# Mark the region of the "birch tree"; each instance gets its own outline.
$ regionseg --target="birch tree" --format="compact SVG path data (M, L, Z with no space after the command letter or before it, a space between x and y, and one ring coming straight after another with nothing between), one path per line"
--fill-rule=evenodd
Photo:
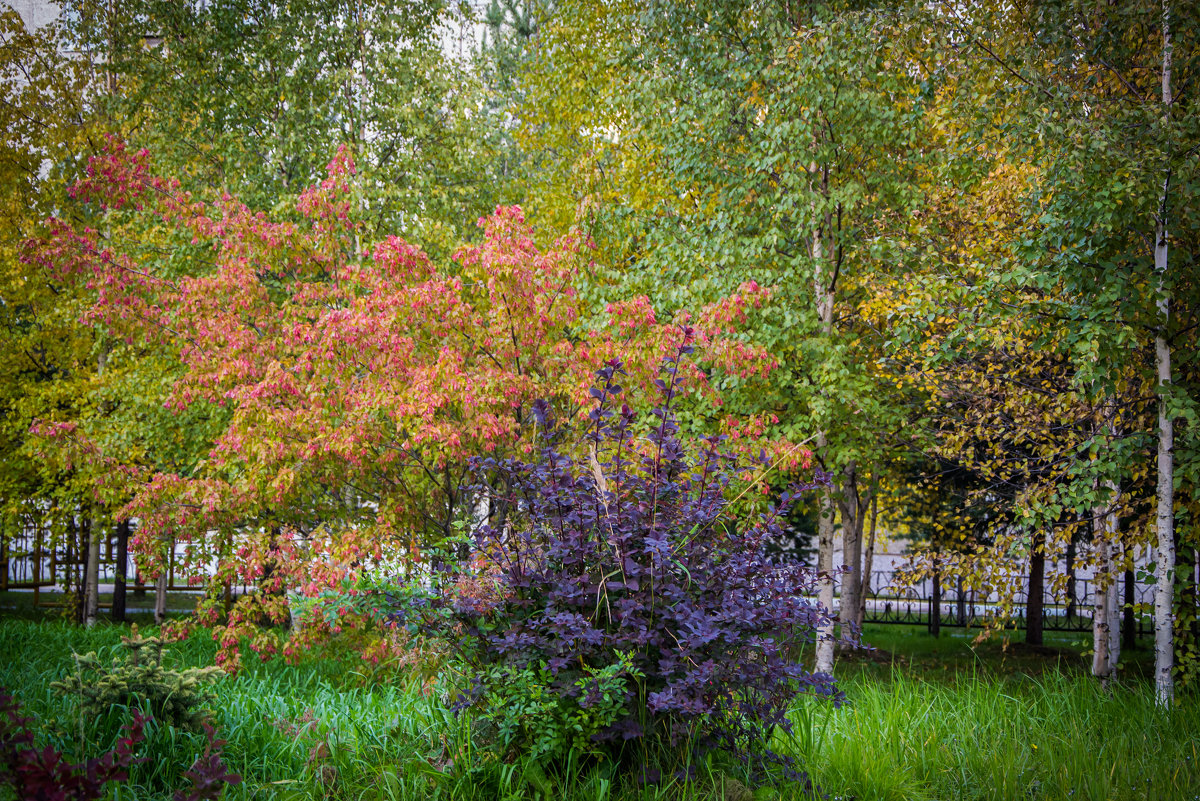
M1162 59L1161 76L1162 122L1167 148L1163 160L1165 164L1160 201L1154 227L1154 268L1157 275L1157 307L1159 322L1154 341L1159 398L1156 496L1157 500L1156 525L1157 549L1154 614L1155 622L1155 687L1159 705L1168 706L1174 698L1174 620L1173 597L1175 560L1174 491L1174 423L1170 391L1172 386L1171 351L1167 333L1170 325L1169 220L1171 195L1172 161L1170 128L1172 99L1171 73L1172 68L1171 8L1169 0L1162 0Z
M1054 325L1055 340L1045 342L1068 360L1074 377L1072 391L1094 408L1116 409L1122 420L1109 411L1093 419L1094 434L1079 443L1090 454L1056 491L1061 504L1092 519L1097 536L1094 560L1112 571L1096 609L1096 672L1110 676L1117 654L1115 576L1127 567L1124 550L1142 541L1155 552L1156 692L1164 704L1170 700L1174 571L1176 540L1195 536L1175 529L1179 486L1192 487L1190 466L1180 475L1178 458L1195 459L1196 383L1173 362L1195 315L1196 153L1200 140L1194 113L1179 113L1175 87L1196 85L1197 8L1147 2L1112 6L979 4L969 11L949 3L940 6L976 69L969 82L988 93L973 122L979 143L1000 129L1022 134L1005 137L1013 154L1041 176L1039 188L1024 195L1023 226L1012 228L1012 260L986 277L992 293L1033 292L1038 300L1022 310ZM1131 497L1155 497L1155 523L1118 532L1114 516ZM1137 465L1154 461L1158 469L1153 480ZM1175 247L1177 230L1186 245Z
M690 307L749 280L770 290L770 299L750 325L782 362L768 383L727 379L724 384L726 407L767 418L773 434L815 442L815 457L835 484L817 500L816 534L824 603L833 604L834 553L839 527L850 571L841 576L844 624L857 618L862 536L876 464L886 464L904 413L890 387L881 333L863 311L890 275L903 275L915 251L900 245L921 202L920 165L936 158L936 148L923 141L937 78L930 64L912 56L926 33L920 7L873 11L840 3L676 2L609 4L583 1L559 4L540 33L526 97L539 104L524 115L521 142L549 154L550 168L541 174L540 197L554 199L559 214L584 225L597 243L599 268L590 291L598 295L642 292L667 306ZM833 640L826 635L818 647L818 665L825 670L832 666ZM558 103L560 75L572 85L571 97L589 98L580 110L570 98Z

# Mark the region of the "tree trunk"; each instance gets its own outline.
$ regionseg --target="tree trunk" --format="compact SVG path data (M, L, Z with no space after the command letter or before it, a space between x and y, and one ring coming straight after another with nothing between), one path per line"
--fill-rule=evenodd
M85 626L92 627L95 623L97 618L99 606L99 596L98 589L99 581L100 547L102 527L97 520L89 518L83 518L82 523L85 528L87 540L85 571L85 582L83 620Z
M1109 544L1112 569L1106 591L1109 597L1106 606L1109 617L1107 631L1109 639L1108 652L1110 667L1110 675L1115 679L1119 665L1121 650L1121 607L1119 575L1123 572L1124 560L1124 550L1121 542L1119 517L1116 511L1115 500L1119 491L1116 485L1110 483L1110 489L1115 503L1106 519L1105 536Z
M90 531L89 546L87 550L86 584L85 597L84 624L89 627L93 626L97 620L99 609L99 569L101 557L100 549L101 533L105 530L99 519L91 519L88 523ZM105 372L106 360L105 348L102 342L97 360L97 379L102 380Z
M863 511L858 490L856 464L852 460L843 471L843 498L840 502L842 518L843 560L848 570L843 576L839 615L839 621L846 627L853 627L856 622L860 601L862 577L862 547Z
M1107 577L1112 574L1112 562L1109 558L1109 542L1096 542L1096 578L1092 583L1092 675L1104 683L1112 678L1112 662L1109 657L1109 628L1111 617L1109 613L1109 604L1113 597L1109 593Z
M833 579L834 507L831 489L826 489L821 492L818 531L818 554L817 559L818 581L818 601L823 610L831 616L828 622L818 626L817 634L815 671L829 673L833 669L835 638L833 619L834 585ZM824 444L825 437L822 432L817 439L818 447Z
M169 574L165 568L160 574L156 580L155 587L155 593L154 616L155 623L160 625L165 621L166 611L167 589Z
M1109 664L1109 676L1115 679L1119 665L1121 652L1121 612L1119 571L1118 566L1114 565L1113 572L1109 578L1105 591L1106 598L1105 609L1108 619L1104 630L1108 638L1107 651L1107 656Z
M869 532L864 560L863 579L859 595L859 603L856 622L860 630L865 620L865 609L868 597L871 592L871 586L874 552L876 543L877 525L877 487L873 485L870 504L871 515Z
M1169 152L1155 229L1154 261L1159 280L1157 306L1159 318L1155 341L1156 363L1159 395L1157 471L1157 503L1156 526L1157 550L1155 596L1155 682L1157 703L1161 706L1169 706L1174 699L1173 598L1174 561L1173 468L1173 419L1170 412L1168 392L1172 382L1171 351L1167 337L1170 320L1170 297L1168 283L1168 201L1171 176ZM1169 0L1163 0L1162 31L1163 48L1162 79L1163 128L1169 126L1172 101L1171 77L1172 55Z
M940 636L941 612L942 591L941 582L941 572L939 564L935 564L934 571L932 577L932 595L930 608L929 631L935 638Z
M1045 538L1044 532L1039 529L1033 534L1030 562L1030 570L1026 610L1026 633L1025 642L1030 645L1043 645L1044 615Z
M1093 531L1093 545L1096 556L1096 570L1093 582L1093 609L1092 620L1093 654L1092 675L1100 679L1104 684L1112 677L1114 663L1110 657L1110 632L1111 618L1110 607L1112 596L1108 589L1113 573L1110 543L1106 530L1106 523L1096 526L1096 519L1103 521L1107 519L1106 510L1095 509L1091 524Z
M128 543L130 532L130 525L128 520L122 520L117 525L116 533L117 537L117 549L111 617L114 622L124 622L126 617L127 568L128 556Z
M1173 540L1173 485L1172 444L1173 436L1171 422L1164 412L1160 412L1159 420L1160 428L1158 462L1158 505L1156 526L1157 546L1154 604L1155 654L1155 679L1156 697L1160 706L1167 706L1172 702L1174 694L1173 678L1174 658L1173 630L1174 626L1173 601L1174 555Z
M85 626L90 627L94 625L97 619L99 607L99 569L101 558L101 533L103 529L98 520L88 520L83 521L87 528L88 543L86 553L84 604L83 618Z
M833 611L834 590L833 571L834 527L834 503L831 488L822 491L818 535L818 602L831 617L828 622L818 626L816 649L816 671L828 673L833 670L835 641ZM824 237L830 226L829 214L825 214L825 225L813 232L812 253L814 261L814 291L817 310L823 334L827 343L832 341L835 294L833 269L827 270L827 256ZM817 451L823 459L828 457L828 439L823 420L816 436ZM821 191L826 197L828 189L828 169L821 168Z
M1135 591L1136 587L1136 575L1132 567L1132 554L1126 552L1126 559L1127 568L1124 574L1124 598L1122 636L1124 650L1131 651L1136 647L1137 630L1138 626L1134 608L1136 601Z
M85 520L81 518L78 523L72 510L67 523L69 542L66 571L73 583L72 589L75 603L74 616L77 623L83 624L85 620L86 596L86 558L89 548L88 534Z

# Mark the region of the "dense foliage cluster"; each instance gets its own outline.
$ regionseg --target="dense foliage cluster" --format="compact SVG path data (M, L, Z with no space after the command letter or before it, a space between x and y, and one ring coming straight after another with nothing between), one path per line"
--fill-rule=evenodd
M123 727L121 736L112 750L79 763L72 763L52 746L37 748L31 719L20 715L20 706L13 697L0 690L0 788L9 787L20 801L94 801L107 796L108 785L129 780L128 767L146 761L146 757L134 757L135 751L146 739L146 727L154 721L135 706L130 707L132 721ZM218 739L212 726L206 720L201 726L206 739L204 750L182 776L189 785L174 792L173 801L214 801L221 798L227 786L241 783L241 776L230 771L222 759L226 740Z
M127 778L127 768L136 761L134 750L143 739L146 720L135 708L132 722L125 728L124 735L112 751L78 764L69 762L52 747L36 748L30 719L20 716L20 705L10 696L0 691L0 786L9 786L21 801L92 801L103 797L107 783L121 781Z
M122 645L129 652L123 661L114 659L111 666L103 666L95 652L75 656L77 672L50 685L51 689L79 696L82 715L93 716L103 714L116 705L145 709L158 721L192 731L199 731L209 725L210 712L203 706L212 701L212 693L206 685L224 673L219 667L172 669L163 666L164 640L158 636L144 637L140 635L135 624L129 637L122 637Z
M161 470L122 458L74 424L35 420L34 430L50 463L91 476L106 505L139 522L129 544L151 576L163 569L171 542L187 543L175 569L213 589L198 618L218 628L219 663L236 672L243 637L260 656L296 652L265 626L289 621L288 590L314 597L357 577L365 566L420 564L466 514L466 460L476 454L510 455L531 449L533 400L549 398L570 416L585 407L592 370L618 353L629 367L631 396L648 394L659 360L677 345L680 321L692 325L706 368L746 380L762 379L776 364L772 356L737 330L770 293L753 283L695 313L661 320L645 296L606 304L601 325L587 325L579 287L588 264L586 239L574 234L540 247L520 207L500 207L478 221L483 241L460 248L451 263L438 263L419 248L394 235L364 249L362 228L349 212L363 177L349 150L340 150L323 180L297 198L294 215L256 213L229 195L214 203L197 200L172 179L156 175L150 154L113 139L72 190L75 198L130 226L158 220L172 228L180 250L200 246L215 262L202 276L176 276L169 261L95 228L52 220L55 235L27 250L28 264L95 294L87 314L110 332L114 354L147 342L176 353L182 368L163 402L181 415L208 415L212 438L191 465ZM720 395L698 363L689 366L696 402L719 408ZM317 616L298 648L357 621ZM254 586L229 607L221 590L224 582Z
M506 527L482 525L475 535L473 569L448 582L433 604L462 628L464 653L480 670L461 702L497 722L504 747L563 757L569 749L630 757L658 747L692 753L719 748L743 755L757 770L773 758L768 744L777 726L789 731L788 706L802 692L840 699L829 675L809 672L799 663L800 650L830 613L811 601L816 579L814 570L766 556L766 541L781 535L790 494L755 523L741 525L729 515L728 491L738 468L713 436L692 450L680 438L671 406L681 382L680 360L692 351L685 343L667 363L657 384L664 398L647 431L628 405L620 403L622 368L616 360L601 368L581 457L567 455L568 427L556 425L544 403L535 407L544 444L536 461L478 459L472 466L490 503L510 506Z

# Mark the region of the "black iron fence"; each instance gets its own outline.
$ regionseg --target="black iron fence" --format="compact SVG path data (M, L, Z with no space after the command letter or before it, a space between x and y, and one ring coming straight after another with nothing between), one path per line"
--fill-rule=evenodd
M1019 580L1019 588L1009 597L974 589L954 576L940 577L940 592L936 592L932 578L910 585L899 582L894 572L872 571L869 590L866 594L864 621L871 623L890 623L934 626L934 619L941 627L982 627L999 615L1005 606L1009 624L1024 629L1027 625L1029 576L1013 576L1014 585ZM1052 587L1049 581L1043 591L1042 624L1046 631L1086 632L1091 630L1095 599L1095 581L1089 577L1066 578L1066 586ZM1132 600L1132 618L1137 636L1151 635L1153 631L1152 619L1147 610L1153 605L1153 586L1135 582L1128 592L1123 577L1118 583L1118 596L1123 608Z
M864 622L926 625L946 627L982 627L1006 609L1007 624L1027 627L1029 576L1012 576L1003 583L1016 591L1002 601L997 593L981 591L952 575L941 576L937 592L931 578L908 585L890 570L874 570L871 574L865 601ZM33 589L36 603L41 589L63 584L69 578L76 585L82 577L83 549L75 537L51 537L49 532L31 525L12 538L0 537L0 589ZM1076 577L1044 582L1042 621L1044 631L1091 631L1095 581L1090 577ZM1152 619L1148 612L1153 602L1153 586L1135 582L1126 588L1124 576L1118 581L1120 604L1133 607L1123 613L1125 627L1131 618L1137 636L1153 634ZM117 548L112 528L105 531L101 550L101 583L117 573ZM183 544L173 544L168 562L169 591L196 591L174 569L182 554ZM131 558L125 569L131 585L141 590Z
M16 590L33 592L33 606L62 606L62 601L56 597L64 587L78 588L83 584L86 558L86 537L77 529L55 534L45 527L30 523L8 536L0 531L0 591ZM147 590L154 593L154 581L144 585L132 554L126 553L123 572L115 527L108 526L100 532L99 581L101 585L112 584L120 573L126 577L127 589L140 595ZM191 593L202 592L204 585L192 583L178 566L186 560L187 543L173 542L169 547L167 558L167 591ZM230 593L243 594L250 590L244 585L228 587ZM110 603L100 603L101 608L110 608Z

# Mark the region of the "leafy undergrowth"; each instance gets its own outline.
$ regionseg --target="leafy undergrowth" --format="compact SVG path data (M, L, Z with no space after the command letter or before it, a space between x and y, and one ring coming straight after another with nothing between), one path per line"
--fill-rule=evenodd
M1155 710L1149 688L1136 681L1106 694L1073 665L1057 666L1060 657L1044 657L1041 670L1033 671L1035 655L1022 655L1017 673L990 654L975 654L975 668L932 654L919 635L883 634L886 650L900 658L889 664L843 663L838 666L849 703L837 710L825 704L804 702L793 711L798 737L778 744L805 765L829 799L1194 799L1200 790L1200 707L1189 697L1169 713ZM370 674L352 655L313 660L293 669L280 663L254 664L238 678L216 682L216 717L229 769L242 775L244 783L226 788L226 799L463 799L552 798L558 801L605 799L712 799L716 801L805 798L799 787L747 788L733 763L709 755L691 782L638 787L600 766L582 761L551 768L533 761L506 764L472 751L469 719L454 716L419 680L408 681L403 674ZM102 626L88 631L61 624L0 621L0 685L12 692L32 719L38 746L52 745L77 762L114 746L129 715L120 707L95 720L82 720L74 700L49 688L73 669L72 652L98 651L102 660L118 655L123 628ZM161 726L150 730L138 754L148 759L130 767L130 780L114 796L121 801L169 798L205 745L204 737ZM178 666L211 664L215 646L204 637L196 637L171 649ZM906 639L914 644L913 655L901 653ZM954 668L932 668L934 658Z

